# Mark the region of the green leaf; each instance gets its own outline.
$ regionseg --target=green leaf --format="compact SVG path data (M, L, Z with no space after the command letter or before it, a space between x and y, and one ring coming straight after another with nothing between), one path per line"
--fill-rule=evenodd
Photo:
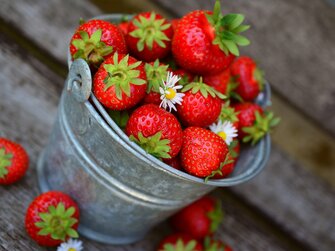
M84 42L87 42L89 40L89 36L87 32L85 31L79 31L80 36Z
M91 40L93 44L97 44L101 39L102 31L103 30L99 29L95 31L92 35L90 39Z
M85 42L84 41L79 39L76 39L72 41L72 45L78 49L79 48L81 48L85 46Z
M229 52L236 56L239 56L239 50L235 43L229 40L223 40L224 45L228 48Z
M71 228L66 231L68 232L66 232L69 237L74 238L78 238L79 237L78 232Z
M237 34L237 33L241 33L249 29L250 27L250 25L242 25L232 30L233 32Z

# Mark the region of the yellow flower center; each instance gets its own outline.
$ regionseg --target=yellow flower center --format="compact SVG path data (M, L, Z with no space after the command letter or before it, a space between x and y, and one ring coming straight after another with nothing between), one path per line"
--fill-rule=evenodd
M165 92L165 97L170 100L172 100L176 95L176 91L172 88L168 88Z
M76 249L72 248L71 248L67 251L76 251Z
M221 131L217 134L224 140L226 140L227 135L226 134L225 132Z

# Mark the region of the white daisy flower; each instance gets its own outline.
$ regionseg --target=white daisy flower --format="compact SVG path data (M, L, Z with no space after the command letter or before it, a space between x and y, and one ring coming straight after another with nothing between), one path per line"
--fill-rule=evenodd
M217 124L215 123L209 126L210 130L215 133L219 135L226 143L228 146L233 140L233 138L238 136L237 131L237 130L230 121L225 121L223 124L220 119Z
M57 249L57 251L79 251L83 250L82 241L73 239L69 239L68 241L61 244Z
M176 85L176 84L181 78L177 75L173 75L173 73L172 72L168 72L167 79L166 81L162 80L163 83L163 87L160 87L159 90L161 95L160 98L162 100L160 104L160 107L162 107L166 110L168 106L170 113L172 109L176 111L177 110L175 106L175 104L181 104L183 97L186 94L182 93L178 93L178 90L183 88L183 86L181 85Z

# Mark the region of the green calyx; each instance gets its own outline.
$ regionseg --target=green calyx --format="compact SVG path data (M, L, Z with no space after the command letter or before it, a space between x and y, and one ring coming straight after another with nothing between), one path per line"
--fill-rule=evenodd
M129 119L129 115L128 111L125 110L123 111L109 110L108 113L109 115L113 120L121 129L125 129L126 126Z
M138 51L143 51L145 46L147 46L149 50L152 50L154 41L162 48L166 48L164 41L169 41L170 39L165 35L163 31L168 29L172 24L164 24L165 19L156 19L156 15L155 12L151 12L150 17L146 19L143 15L139 15L139 20L134 19L133 23L138 28L129 33L132 37L139 38L137 45Z
M160 63L158 59L152 64L154 65L147 63L145 65L145 69L148 83L147 86L147 93L154 92L159 93L159 88L162 84L162 80L165 80L167 76L167 73L168 65L160 65Z
M8 167L10 167L12 163L13 154L7 153L6 152L5 148L0 148L0 178L4 178L8 173Z
M171 157L168 153L171 149L169 145L170 141L171 140L165 139L161 139L162 135L162 132L157 132L157 133L153 135L145 138L141 132L138 133L138 138L137 138L132 135L131 134L129 138L133 141L139 145L148 153L158 158L171 158Z
M221 10L220 1L216 0L214 8L213 14L209 15L209 14L206 15L208 22L214 27L215 31L215 39L213 40L213 44L218 45L221 50L227 55L230 53L236 56L239 56L239 50L238 46L246 46L250 44L250 41L245 37L239 34L249 29L251 27L248 25L242 25L245 18L242 14L230 14L222 15Z
M237 113L233 107L230 107L230 102L228 101L223 105L222 106L221 111L219 117L219 118L222 123L226 121L229 121L233 123L238 121L239 120L237 116L239 113L238 111Z
M265 114L265 116L260 115L260 114L257 110L255 113L255 122L253 126L247 127L242 128L242 131L246 133L248 135L244 137L242 141L245 143L247 142L251 142L251 145L254 145L262 138L273 128L279 124L280 120L280 118L274 118L274 114L272 112Z
M192 94L195 94L200 91L200 92L206 99L208 96L208 94L214 98L215 97L219 97L220 99L224 99L227 97L210 86L202 82L202 77L199 78L201 79L197 82L193 82L186 85L184 87L181 91L184 92L191 90Z
M79 33L81 37L81 39L75 39L72 41L72 45L77 48L77 52L73 55L73 58L76 59L81 58L85 60L90 64L92 64L97 67L104 61L104 56L111 54L113 52L113 48L112 46L108 46L103 42L101 41L102 31L101 29L97 29L90 37L88 33L84 31L79 31Z
M53 206L48 206L48 212L44 213L39 213L39 216L42 220L35 223L35 227L41 228L37 235L44 236L50 235L52 239L65 241L68 237L73 238L78 238L79 236L77 232L73 227L78 221L77 219L72 217L74 214L76 209L74 207L70 207L66 210L63 203L58 203L57 207Z
M204 245L205 251L225 251L225 246L220 243L217 241L213 240L209 237L207 237L209 236L205 237L204 241Z
M214 210L207 213L207 215L211 222L210 229L211 233L213 233L217 230L221 223L223 219L223 214L222 205L220 200L217 200Z
M255 79L259 86L260 91L262 91L264 87L265 81L264 76L264 74L265 76L264 71L260 70L257 66L254 70L253 74L253 78Z
M141 64L141 60L130 65L128 64L129 56L130 55L126 55L119 63L118 60L118 53L114 53L113 58L113 64L105 64L103 68L107 71L108 75L104 80L105 86L104 91L107 91L110 87L114 86L115 88L116 97L120 100L122 100L122 93L125 93L130 98L131 92L130 84L137 85L142 85L147 82L143 79L139 78L140 72L139 70L134 70Z
M197 244L195 240L192 240L187 243L184 243L182 239L178 239L176 243L174 244L168 243L164 245L162 250L158 250L161 251L195 251L196 245Z
M233 140L229 146L228 145L230 156L234 159L236 159L238 156L238 154L235 150L236 145L237 147L238 141L239 140Z
M206 177L205 178L205 183L207 183L209 179L214 177L214 176L218 174L218 175L222 175L223 174L222 172L222 168L226 165L232 163L234 160L230 157L230 153L228 152L226 156L224 161L220 163L220 165L218 169L211 172L211 174Z

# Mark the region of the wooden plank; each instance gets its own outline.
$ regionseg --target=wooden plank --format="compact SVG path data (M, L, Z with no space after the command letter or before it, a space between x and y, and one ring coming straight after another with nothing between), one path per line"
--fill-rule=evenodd
M64 81L38 61L31 57L25 52L13 45L13 41L8 41L0 34L0 63L2 70L0 77L1 88L0 97L0 107L1 111L0 122L0 132L5 136L22 143L29 153L31 160L30 168L25 178L17 184L9 187L0 187L0 212L1 216L0 227L0 250L32 251L45 250L34 243L26 234L24 228L24 219L25 211L31 201L38 193L35 168L38 155L42 148L46 144L48 136L56 114L56 108L62 85L56 84ZM264 247L269 247L275 251L282 251L287 250L276 239L274 235L259 228L257 222L242 215L242 211L229 206L224 233L242 250L250 250L249 246L260 251ZM141 251L153 250L159 241L168 231L167 227L163 224L154 229L144 240L132 245L120 246L109 246L85 240L85 249L92 251L98 250L105 251L128 251L132 250Z
M330 31L335 30L335 9L325 1L313 1L307 5L303 0L275 0L271 1L263 0L246 1L242 0L222 1L224 12L245 13L248 23L252 24L252 29L247 33L252 42L250 46L242 51L257 59L264 70L268 79L274 87L277 92L303 111L307 115L317 121L323 121L318 125L325 128L335 137L335 117L330 115L335 113L335 87L334 83L335 61L335 33ZM198 1L158 0L156 2L167 8L176 15L180 16L194 9L212 9L214 1Z

